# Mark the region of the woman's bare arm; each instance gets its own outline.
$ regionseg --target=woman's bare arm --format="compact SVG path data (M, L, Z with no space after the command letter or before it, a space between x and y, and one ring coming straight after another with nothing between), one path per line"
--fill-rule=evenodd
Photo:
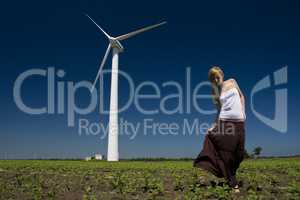
M212 126L209 130L212 130L216 125L219 119L219 116L221 108L221 103L219 99L220 95L220 92L219 92L217 87L213 87L212 90L212 96L214 105L216 106L217 112L216 118Z
M237 89L239 93L241 101L241 102L243 109L244 114L245 112L245 100L244 96L237 83L235 79L230 79L234 85Z

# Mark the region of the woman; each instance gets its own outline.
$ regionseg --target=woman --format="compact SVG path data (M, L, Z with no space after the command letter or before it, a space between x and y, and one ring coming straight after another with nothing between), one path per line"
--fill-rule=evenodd
M219 67L215 66L209 70L209 79L212 85L213 101L217 108L218 112L217 118L214 124L208 131L205 138L203 149L194 162L194 166L202 168L209 171L218 177L225 177L229 185L239 192L239 187L235 175L240 164L243 159L245 139L244 133L245 134L244 122L246 118L245 113L245 102L244 97L237 83L234 79L231 79L224 81L224 73Z

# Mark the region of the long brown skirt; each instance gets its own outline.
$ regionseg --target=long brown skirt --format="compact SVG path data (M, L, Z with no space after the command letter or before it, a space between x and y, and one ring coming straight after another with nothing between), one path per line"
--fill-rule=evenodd
M202 151L200 153L194 161L194 167L199 167L209 171L219 178L224 177L230 182L235 182L231 184L236 184L235 175L238 168L243 159L244 152L245 138L245 127L244 122L219 121L216 127L211 131L206 134Z

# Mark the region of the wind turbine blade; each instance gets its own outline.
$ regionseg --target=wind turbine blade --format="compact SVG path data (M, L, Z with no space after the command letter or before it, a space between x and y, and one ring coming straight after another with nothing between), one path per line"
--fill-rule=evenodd
M162 22L161 23L146 27L132 32L116 37L116 39L120 41L123 40L127 39L138 34L149 30L154 28L158 27L167 23L166 21Z
M109 44L106 51L100 66L95 79L93 83L93 85L91 89L91 91L92 93L94 89L98 79L100 76L105 63L111 48L111 44Z
M98 28L104 33L107 38L112 38L97 24L87 13L86 15Z

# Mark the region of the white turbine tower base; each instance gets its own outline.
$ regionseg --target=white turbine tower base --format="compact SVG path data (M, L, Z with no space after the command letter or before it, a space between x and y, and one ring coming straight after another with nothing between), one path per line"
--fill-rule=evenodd
M121 41L127 39L140 33L144 32L162 25L167 22L164 22L143 28L123 35L116 37L112 37L105 32L92 18L86 15L101 31L109 40L109 44L106 51L100 66L91 90L92 93L97 81L101 74L102 70L111 48L112 48L112 60L111 83L110 103L109 122L108 146L107 157L107 161L119 161L118 138L118 130L119 126L118 119L118 65L119 53L123 51L124 49L120 42Z
M119 49L115 48L113 48L112 68L111 81L111 86L110 103L110 107L109 126L108 145L107 160L110 161L118 161L119 159L118 144L118 95L118 59Z

